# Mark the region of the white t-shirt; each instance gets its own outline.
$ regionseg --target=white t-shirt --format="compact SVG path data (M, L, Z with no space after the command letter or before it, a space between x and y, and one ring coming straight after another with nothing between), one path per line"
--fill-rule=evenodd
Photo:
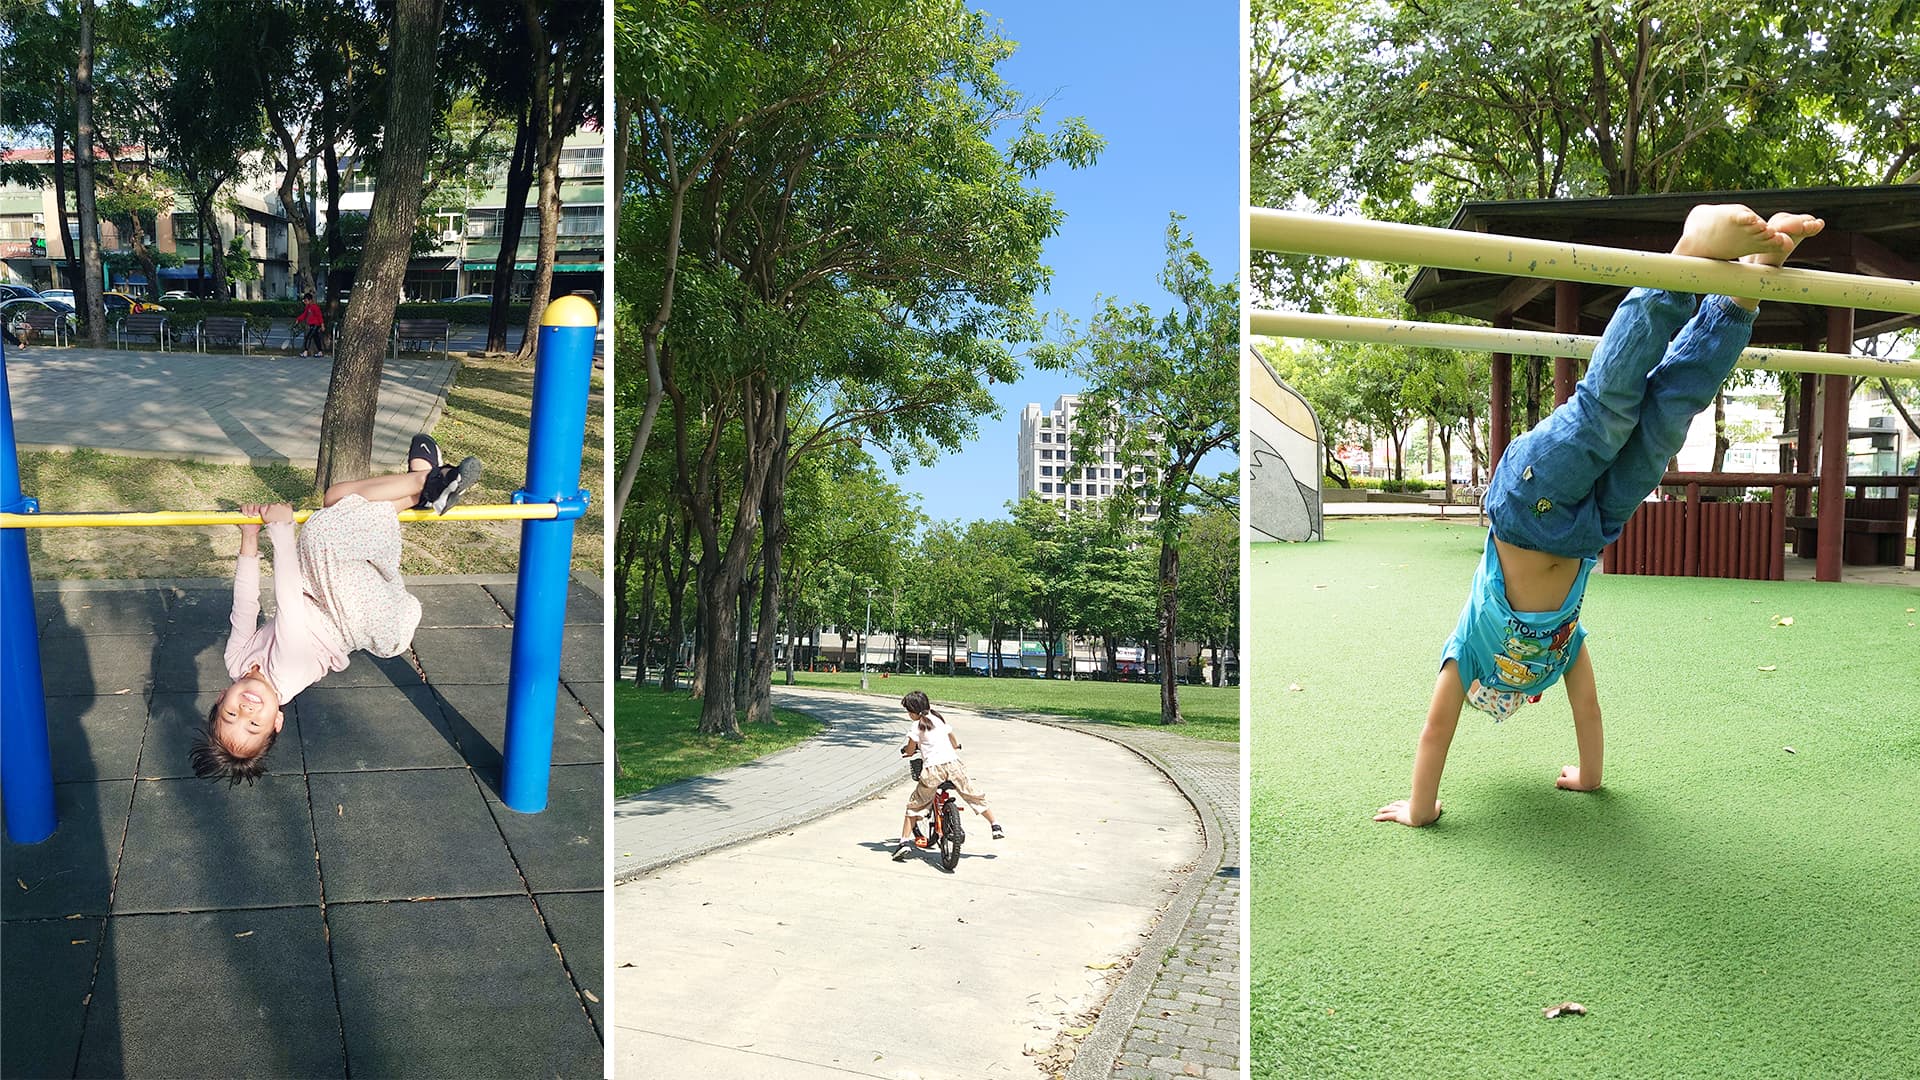
M951 727L940 718L930 716L931 729L922 729L916 721L909 724L907 737L918 744L925 767L931 767L953 763L959 759L953 744Z

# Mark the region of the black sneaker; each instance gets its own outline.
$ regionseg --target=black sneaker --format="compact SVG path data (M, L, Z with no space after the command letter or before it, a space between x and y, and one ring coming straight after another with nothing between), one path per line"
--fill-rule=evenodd
M443 514L458 501L461 495L476 484L481 474L481 463L476 457L468 456L457 466L443 466L431 473L424 484L418 509L432 509L436 514Z
M897 847L892 856L892 861L902 861L909 857L915 851L915 846L911 840L902 840Z
M414 461L425 461L431 470L436 470L442 467L442 460L440 450L432 436L425 433L415 434L411 442L408 454L408 463L410 471Z
M1005 839L1005 834L1003 829L1000 824L996 823L991 826L991 831L992 839L996 840Z

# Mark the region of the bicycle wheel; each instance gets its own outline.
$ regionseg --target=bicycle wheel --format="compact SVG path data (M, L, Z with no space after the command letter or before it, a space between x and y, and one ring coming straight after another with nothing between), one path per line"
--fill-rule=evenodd
M958 862L965 837L960 808L957 803L949 802L944 809L940 834L940 846L942 866L949 871L953 870Z

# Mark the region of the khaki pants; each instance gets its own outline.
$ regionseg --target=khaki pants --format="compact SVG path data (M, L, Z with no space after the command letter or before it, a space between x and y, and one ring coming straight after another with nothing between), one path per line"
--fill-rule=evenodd
M941 783L951 781L959 795L976 810L983 812L988 809L985 797L971 782L962 763L956 761L946 764L923 768L918 785L910 798L907 810L910 814L923 812L933 803L936 792Z

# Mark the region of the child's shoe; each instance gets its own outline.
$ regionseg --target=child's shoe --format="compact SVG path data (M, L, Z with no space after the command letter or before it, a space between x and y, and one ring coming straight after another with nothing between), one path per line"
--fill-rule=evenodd
M437 514L443 514L459 501L460 496L476 484L481 474L481 463L476 457L468 456L457 466L443 466L429 474L422 491L419 509L431 509Z
M897 847L892 856L892 861L903 861L914 852L915 848L912 839L903 839Z
M1004 830L1000 824L996 823L991 825L991 831L992 839L996 840L1000 840L1005 838Z
M427 463L429 471L442 468L442 460L439 447L430 434L421 433L415 435L411 441L408 456L408 463L410 471L414 461L423 461Z

